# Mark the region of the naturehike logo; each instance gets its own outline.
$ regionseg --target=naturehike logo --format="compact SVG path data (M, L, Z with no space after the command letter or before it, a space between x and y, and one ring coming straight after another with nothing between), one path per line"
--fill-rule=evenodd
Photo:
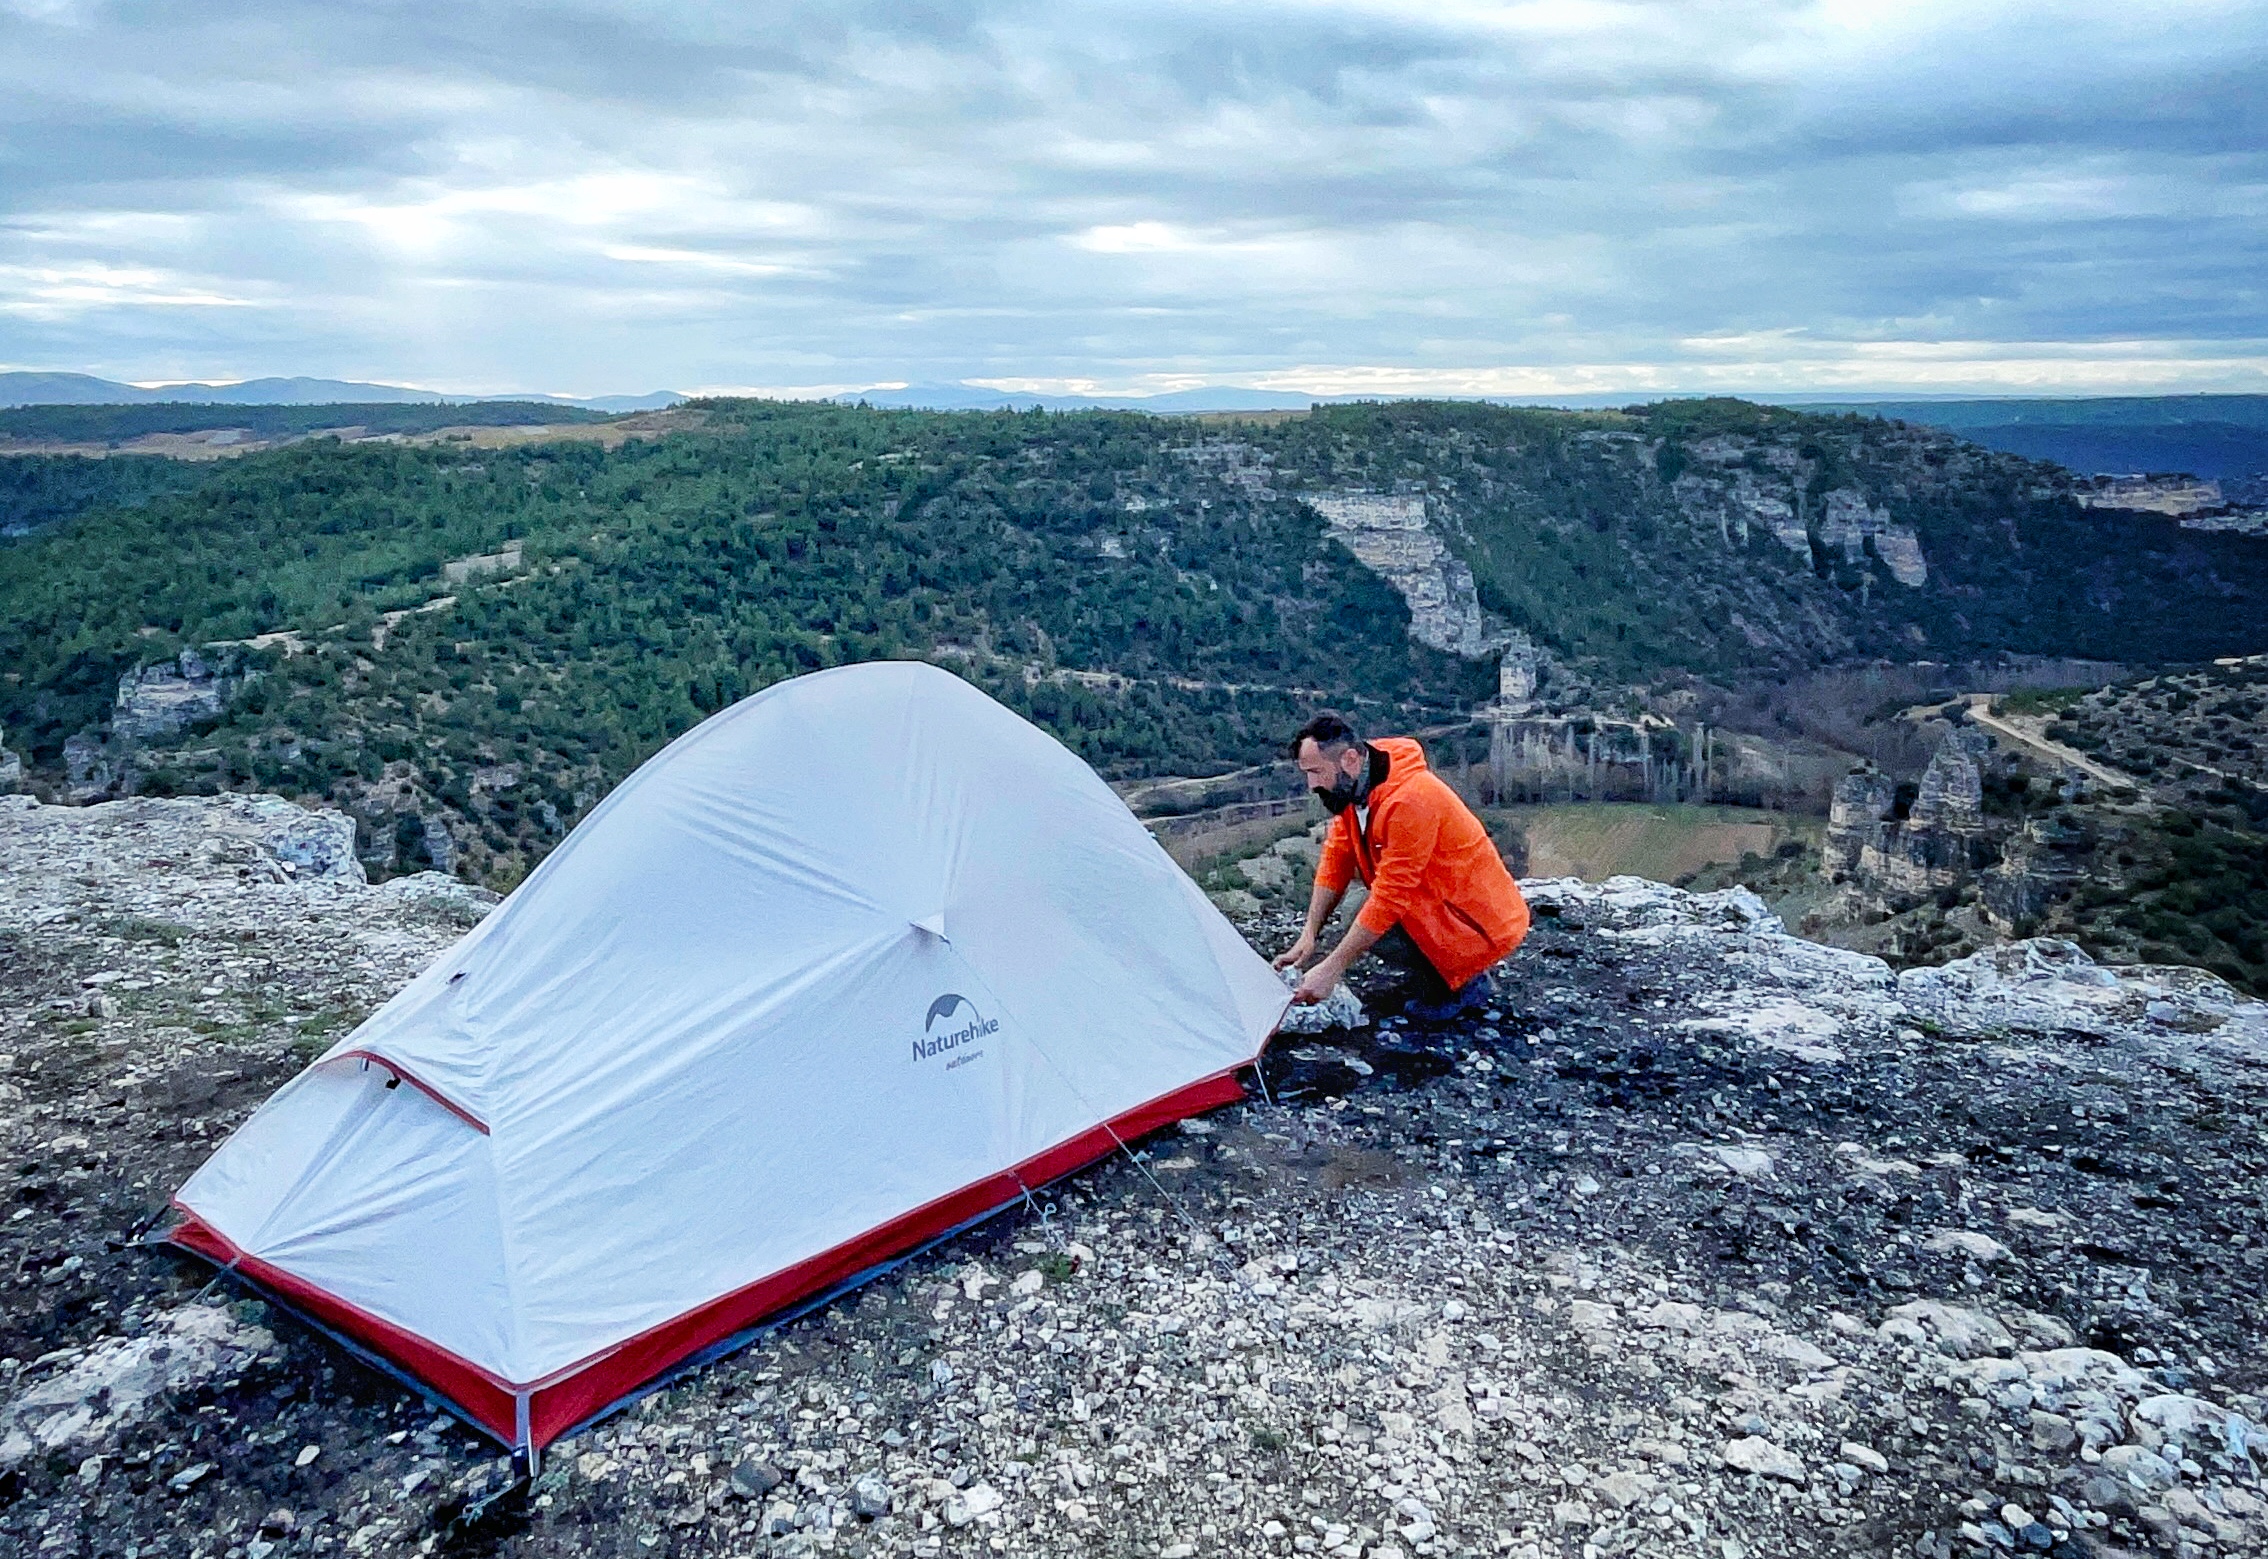
M925 1022L925 1035L912 1041L914 1060L923 1060L971 1045L1000 1030L999 1020L983 1018L972 1003L958 993L945 993L931 1003Z

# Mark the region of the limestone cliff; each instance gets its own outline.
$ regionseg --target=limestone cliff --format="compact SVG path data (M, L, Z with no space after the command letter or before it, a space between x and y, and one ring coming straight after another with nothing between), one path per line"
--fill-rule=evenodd
M132 668L121 677L110 722L111 737L129 747L172 736L197 721L218 718L236 695L260 674L243 666L241 652L230 646L211 646L207 650L183 649L175 658Z
M1876 556L1899 584L1913 590L1926 584L1930 573L1916 531L1893 521L1887 507L1856 486L1837 486L1812 497L1807 489L1818 466L1799 452L1728 434L1695 443L1688 452L1697 464L1676 478L1671 488L1688 518L1715 526L1724 541L1746 545L1752 534L1763 533L1800 558L1811 559L1815 545L1829 556L1852 566Z
M1903 909L1970 877L1991 860L1982 808L1982 763L1993 750L1990 738L1964 726L1947 735L1908 798L1885 776L1868 768L1856 770L1837 785L1831 806L1825 854L1826 869L1837 878L1855 883L1877 907Z
M2067 761L2071 754L2005 718L1962 704L1947 707L1962 720L1947 732L1918 782L1904 784L1862 765L1834 790L1821 866L1824 890L1788 896L1789 914L1809 934L1904 961L1933 963L2016 937L2046 933L2070 936L2111 961L2195 961L2241 986L2258 989L2260 883L2268 880L2268 854L2244 810L2268 811L2259 794L2230 787L2209 794L2222 803L2202 819L2168 797L2143 794L2097 763Z
M240 643L187 648L168 658L131 667L120 676L106 725L89 726L67 737L62 745L64 768L63 798L83 803L134 794L142 777L146 751L167 746L196 724L220 720L243 691L264 675ZM9 784L4 760L0 760L0 792L21 786Z
M1329 534L1401 593L1411 612L1411 636L1429 647L1468 658L1484 658L1508 642L1502 628L1491 625L1482 614L1471 567L1455 555L1429 519L1424 495L1346 491L1311 494L1306 501L1329 521Z

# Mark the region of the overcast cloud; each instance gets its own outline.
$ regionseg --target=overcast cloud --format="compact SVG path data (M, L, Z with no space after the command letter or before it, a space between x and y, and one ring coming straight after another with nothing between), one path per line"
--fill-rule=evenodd
M80 370L139 380L317 373L467 391L831 387L968 379L1046 390L1157 390L1208 382L1333 391L1541 394L1630 389L2268 389L2268 0L2002 4L1992 0L1663 0L1659 3L747 4L156 5L0 0L0 367Z

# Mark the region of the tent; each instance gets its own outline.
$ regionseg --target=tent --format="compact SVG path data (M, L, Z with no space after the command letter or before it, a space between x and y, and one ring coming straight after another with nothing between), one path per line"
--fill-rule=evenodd
M766 1317L836 1289L1157 1127L1230 1101L1287 1004L1284 987L1102 781L1058 742L944 670L896 661L841 668L780 683L704 722L638 769L484 922L246 1121L179 1191L173 1242L244 1274L343 1339L412 1377L514 1448L529 1453Z

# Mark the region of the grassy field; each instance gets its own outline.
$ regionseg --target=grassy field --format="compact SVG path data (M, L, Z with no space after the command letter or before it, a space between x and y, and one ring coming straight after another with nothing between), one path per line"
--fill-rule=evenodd
M1672 883L1703 875L1696 888L1714 888L1745 881L1773 900L1786 890L1784 879L1808 878L1814 868L1824 820L1801 815L1721 806L1586 803L1479 809L1514 871L1525 877L1578 876L1592 881L1624 873ZM1167 842L1172 854L1222 906L1236 913L1306 905L1321 831L1313 811L1305 811L1218 828L1193 827Z
M1768 858L1785 842L1816 847L1824 826L1820 818L1716 805L1574 804L1489 808L1482 814L1508 856L1526 877L1578 876L1592 881L1623 873L1672 883L1712 865L1737 863L1747 854ZM1525 843L1525 864L1520 864L1514 836Z

